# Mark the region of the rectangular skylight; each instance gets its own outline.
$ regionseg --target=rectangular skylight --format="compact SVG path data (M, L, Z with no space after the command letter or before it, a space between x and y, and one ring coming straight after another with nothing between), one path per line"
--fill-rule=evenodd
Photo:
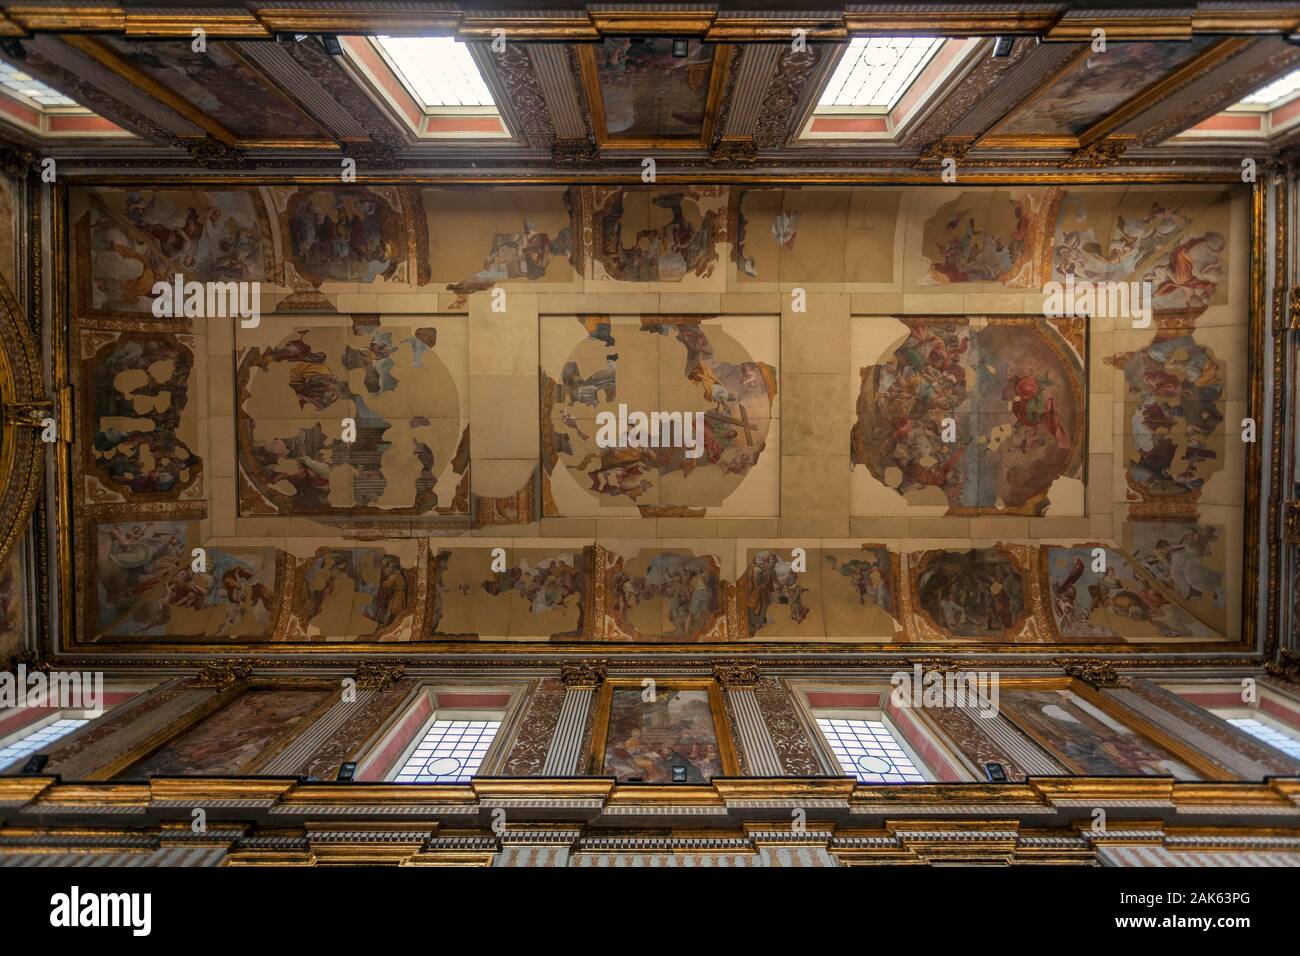
M20 760L43 749L88 723L88 718L60 718L19 736L6 745L0 748L0 771L3 771Z
M40 106L49 107L66 107L77 106L76 102L6 62L0 60L0 85L22 96Z
M892 108L941 46L942 38L916 37L874 37L853 39L820 97L818 107L822 110L840 108L876 108L883 112Z
M467 782L477 772L500 726L500 720L435 720L429 727L417 747L410 755L394 779L398 782L424 783L445 782Z
M1300 90L1300 68L1281 77L1270 84L1240 100L1238 105L1253 105L1272 108Z
M866 783L924 783L925 778L903 749L888 727L880 720L817 718L817 723L843 771Z
M376 40L414 96L427 108L450 107L495 107L492 96L466 45L450 37L401 37L379 36Z
M1228 718L1228 723L1266 743L1296 759L1300 759L1300 736L1294 736L1286 734L1271 726L1253 718Z

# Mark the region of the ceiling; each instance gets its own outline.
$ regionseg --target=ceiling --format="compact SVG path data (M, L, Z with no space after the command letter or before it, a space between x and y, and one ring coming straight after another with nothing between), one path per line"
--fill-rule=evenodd
M1300 142L1300 102L1293 94L1243 109L1237 103L1300 67L1300 47L1287 41L1300 24L1300 9L1281 3L1222 3L1099 14L1065 4L872 4L805 12L799 4L576 5L532 2L508 13L475 12L469 5L300 3L273 8L250 2L167 10L124 4L0 5L0 57L20 81L0 86L0 131L27 149L59 160L61 171L205 168L233 172L333 170L353 158L359 175L564 170L577 174L639 169L645 157L679 172L742 170L778 175L794 171L938 167L946 157L986 167L1237 164L1243 155L1260 157ZM448 105L430 103L373 37L453 37L464 45L490 97ZM898 54L880 46L925 37L942 39L909 56L887 87ZM844 84L868 37L878 38L848 93ZM23 76L44 84L52 95L24 94Z

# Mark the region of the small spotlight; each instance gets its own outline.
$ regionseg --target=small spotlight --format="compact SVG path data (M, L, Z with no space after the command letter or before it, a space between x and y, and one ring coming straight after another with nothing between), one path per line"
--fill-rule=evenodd
M341 765L336 780L342 782L351 782L353 781L357 766L356 762L346 762Z
M15 60L23 60L26 56L25 46L19 40L10 38L0 41L0 50L7 56Z
M677 783L685 783L687 780L687 768L684 766L672 766L672 782Z
M672 53L675 58L683 58L687 57L689 51L687 39L674 39L672 42Z
M343 52L340 41L336 35L328 34L321 34L320 39L328 54L332 56L342 56Z
M997 783L1003 783L1007 782L1007 777L1002 764L995 762L990 762L985 764L985 768L989 781Z
M49 758L47 754L36 754L29 757L29 758L22 767L21 774L29 775L40 774L44 769L48 762Z
M1300 45L1300 31L1296 31L1285 35L1284 38L1285 42L1292 45Z
M994 58L1005 58L1010 56L1013 50L1016 38L1008 36L997 36L994 40L994 44L992 54Z

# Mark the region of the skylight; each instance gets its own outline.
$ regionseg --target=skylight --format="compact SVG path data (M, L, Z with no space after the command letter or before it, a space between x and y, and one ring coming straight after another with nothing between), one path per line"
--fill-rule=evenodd
M874 108L884 112L891 109L943 43L942 38L914 37L875 37L853 39L818 101L819 109L852 108Z
M416 98L427 108L454 107L495 107L492 96L466 45L450 37L394 37L382 36L375 39Z
M1238 105L1253 105L1271 108L1300 90L1300 68L1285 75L1259 90L1247 96L1240 101Z
M78 105L74 101L8 63L0 60L0 85L13 92L17 93L38 105L44 107L69 107Z
M887 726L880 720L817 718L817 723L842 769L864 783L923 783L926 779L911 760Z

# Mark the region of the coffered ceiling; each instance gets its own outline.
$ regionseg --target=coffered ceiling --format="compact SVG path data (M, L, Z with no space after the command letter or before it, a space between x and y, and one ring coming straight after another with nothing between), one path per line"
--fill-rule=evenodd
M249 2L162 10L125 4L1 5L0 125L5 136L76 171L145 167L237 170L331 170L352 157L360 174L558 169L577 172L639 168L646 156L679 171L746 169L762 172L927 166L949 156L977 166L1071 166L1232 163L1295 144L1294 89L1238 107L1243 99L1300 68L1300 47L1293 43L1300 11L1285 3L1222 3L1095 14L1068 4L865 4L818 12L798 4L577 5L533 2L511 12L485 12L454 4L377 3L342 13L336 4L305 2L275 7Z

